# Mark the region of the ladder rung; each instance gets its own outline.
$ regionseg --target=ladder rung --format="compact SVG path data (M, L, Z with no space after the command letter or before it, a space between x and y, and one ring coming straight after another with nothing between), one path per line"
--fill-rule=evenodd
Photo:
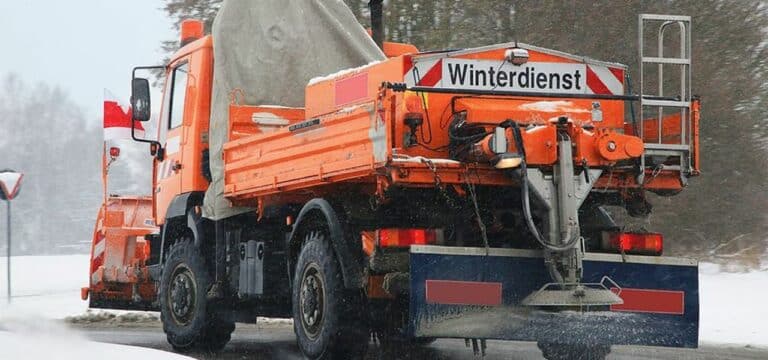
M661 156L668 157L681 157L685 155L684 153L679 151L673 150L646 150L645 154L643 154L647 157Z
M643 20L649 20L672 21L684 21L691 22L691 17L689 16L671 15L649 14L640 14L640 18Z
M687 151L691 148L689 145L677 144L668 144L648 143L644 144L646 150L660 150L683 151Z
M684 101L659 100L642 99L640 104L643 106L655 106L670 107L689 108L691 103Z
M642 60L645 63L667 64L671 64L690 65L690 59L682 58L673 58L653 57L643 57Z

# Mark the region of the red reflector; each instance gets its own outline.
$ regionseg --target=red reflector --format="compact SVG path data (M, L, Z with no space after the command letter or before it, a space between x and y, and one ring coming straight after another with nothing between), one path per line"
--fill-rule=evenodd
M611 311L636 312L650 313L671 314L680 315L684 314L684 291L678 291L647 289L641 289L623 288L619 295L625 303L618 305L611 305ZM615 293L618 289L612 289Z
M112 158L116 158L119 157L120 153L120 148L116 147L110 147L109 152L109 153Z
M428 245L437 243L437 231L434 229L380 229L378 232L378 236L379 246L384 247L407 247L411 245Z
M607 247L608 249L629 254L658 255L661 255L663 251L663 236L658 233L610 233L608 236L608 242Z
M495 282L478 282L458 281L436 280L427 280L425 289L426 302L432 304L463 305L473 305L496 306L501 305L502 299L502 284Z

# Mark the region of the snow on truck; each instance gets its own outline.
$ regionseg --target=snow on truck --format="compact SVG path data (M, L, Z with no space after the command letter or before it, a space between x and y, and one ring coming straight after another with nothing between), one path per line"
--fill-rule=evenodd
M383 42L381 1L371 1L372 28L370 36L341 2L258 2L229 0L222 6L210 35L204 35L200 21L182 23L182 46L162 69L166 77L157 140L149 140L153 161L153 193L147 197L109 197L100 212L93 240L90 285L82 293L92 307L159 310L168 341L175 349L221 349L238 322L255 322L257 316L292 318L300 350L310 359L352 358L366 350L371 333L385 343L425 343L437 338L461 338L483 353L486 339L537 341L546 358L603 358L613 344L697 347L699 317L698 266L695 260L662 256L663 236L657 233L623 231L604 208L623 205L630 215L647 215L651 210L644 194L676 195L699 170L699 100L691 94L689 16L639 15L640 35L653 25L659 51L649 55L641 38L639 93L631 93L627 67L516 42L459 50L420 52L412 45ZM137 77L134 69L132 107L134 120L148 121L151 113L148 80ZM666 32L674 32L677 55L664 55ZM670 95L668 77L676 83Z

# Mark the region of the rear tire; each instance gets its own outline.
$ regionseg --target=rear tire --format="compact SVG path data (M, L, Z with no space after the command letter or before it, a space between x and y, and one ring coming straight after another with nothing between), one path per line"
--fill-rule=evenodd
M228 343L235 328L234 322L224 318L215 312L212 305L207 301L207 291L211 284L210 276L205 265L204 259L197 248L188 240L183 240L172 246L161 276L159 296L161 318L168 341L176 351L183 352L194 350L201 350L211 352L219 351Z
M604 360L610 352L610 345L584 344L564 344L544 343L540 342L537 344L544 358L550 360Z
M304 243L297 261L292 287L294 327L299 347L306 357L313 360L336 360L361 358L367 350L370 334L367 324L364 320L364 302L361 292L345 289L340 267L332 248L326 230L320 227L309 229L304 238Z

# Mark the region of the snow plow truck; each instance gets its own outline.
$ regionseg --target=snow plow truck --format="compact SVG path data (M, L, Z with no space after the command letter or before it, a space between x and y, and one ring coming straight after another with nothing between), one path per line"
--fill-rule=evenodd
M249 27L225 22L229 2L224 4L210 35L204 35L202 22L187 20L181 25L182 45L166 65L134 68L131 103L134 121L147 121L159 111L157 140L146 140L152 155L152 196L109 196L100 212L92 244L90 283L81 293L93 308L159 310L168 342L177 350L224 348L237 322L255 322L258 316L292 318L299 348L308 359L352 359L365 352L372 335L382 344L425 344L437 338L464 338L476 353L484 353L487 339L535 341L547 359L604 358L615 344L697 348L699 318L698 263L691 259L663 256L663 234L627 230L606 211L623 207L630 216L646 216L652 211L646 193L670 196L679 193L699 171L699 100L691 94L690 17L640 14L639 81L631 90L627 66L515 42L466 49L420 52L414 46L383 41L381 1L371 1L372 25L369 35L347 10L328 9L336 4L311 1L282 6L320 6L331 19L354 22L342 31L345 43L325 52L314 38L303 48L285 46L296 37L281 28L257 26L256 43L279 50L271 67L260 52L231 48L252 46L236 37ZM146 69L164 72L162 106L151 108L149 81L135 74ZM380 57L325 63L351 42ZM286 90L299 97L300 104L248 98L256 93L288 99ZM232 85L250 74L258 74L248 86ZM642 43L649 28L654 32L653 47ZM680 51L670 55L664 37ZM299 36L323 36L319 30Z

